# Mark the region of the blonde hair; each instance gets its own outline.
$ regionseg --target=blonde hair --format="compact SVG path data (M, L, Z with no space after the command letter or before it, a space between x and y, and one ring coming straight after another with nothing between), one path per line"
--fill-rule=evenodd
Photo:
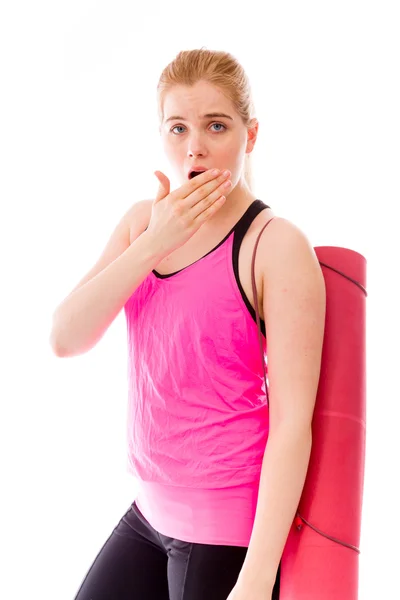
M157 88L157 97L160 122L164 119L163 108L165 95L174 85L182 85L191 86L200 81L205 81L215 86L231 101L246 127L250 127L254 111L254 104L252 98L249 80L243 68L235 57L229 52L208 50L203 47L200 49L196 49L179 52L173 61L165 67L161 74ZM245 155L244 175L247 184L251 192L253 184L250 153Z

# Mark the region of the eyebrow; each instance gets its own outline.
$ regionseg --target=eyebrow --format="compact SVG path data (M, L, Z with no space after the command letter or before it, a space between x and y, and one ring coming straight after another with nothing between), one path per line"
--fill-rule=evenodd
M232 117L228 115L223 113L214 112L212 113L208 113L204 115L203 115L202 119L213 118L225 118L229 119L233 121ZM166 123L173 120L180 120L184 121L188 120L183 117L179 116L172 116L165 120L165 124Z

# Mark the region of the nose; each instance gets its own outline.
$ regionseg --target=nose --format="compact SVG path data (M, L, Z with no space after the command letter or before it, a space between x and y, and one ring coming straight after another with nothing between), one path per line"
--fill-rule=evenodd
M189 157L205 156L207 153L206 147L201 134L192 133L192 135L188 136L188 140L187 155Z

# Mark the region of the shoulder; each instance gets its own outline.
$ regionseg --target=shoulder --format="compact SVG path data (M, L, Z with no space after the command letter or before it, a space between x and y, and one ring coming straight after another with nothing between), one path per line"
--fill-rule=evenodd
M125 216L126 221L129 223L134 219L139 218L143 218L150 217L151 213L151 208L154 200L145 199L138 201L134 202L127 210Z
M292 312L308 310L316 310L320 315L325 311L326 303L326 292L324 276L317 256L309 238L299 227L286 218L274 218L262 234L257 252L260 267L262 274L262 288L263 308L265 320L277 319L277 315Z
M295 271L300 268L307 271L311 266L314 270L321 271L318 259L312 244L309 238L302 229L286 218L274 216L269 224L262 233L257 254L260 253L261 259L261 266L263 275L266 279L279 272L288 274Z
M268 226L268 235L263 234L260 240L263 244L272 243L277 244L281 239L281 245L285 246L285 243L294 243L303 241L304 242L309 241L306 235L298 226L288 219L274 214L272 211L268 211L267 218L264 220L268 221L272 218L271 222Z
M151 216L151 212L153 201L152 199L145 199L136 202L129 208L124 217L126 223L129 229L130 239L131 244L148 226Z

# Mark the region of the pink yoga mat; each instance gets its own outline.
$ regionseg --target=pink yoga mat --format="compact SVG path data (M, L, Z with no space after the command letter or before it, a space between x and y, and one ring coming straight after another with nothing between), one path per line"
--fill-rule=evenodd
M313 420L313 444L308 472L296 518L290 531L281 561L280 600L358 600L360 538L364 477L366 424L366 259L352 250L338 247L316 247L315 251L324 275L327 294L327 310L320 380Z
M360 539L364 477L366 428L366 259L354 250L338 247L314 247L325 279L327 300L325 329L320 378L312 426L313 443L308 471L297 513L289 533L280 564L280 600L358 600ZM253 276L253 291L256 295L254 275Z

